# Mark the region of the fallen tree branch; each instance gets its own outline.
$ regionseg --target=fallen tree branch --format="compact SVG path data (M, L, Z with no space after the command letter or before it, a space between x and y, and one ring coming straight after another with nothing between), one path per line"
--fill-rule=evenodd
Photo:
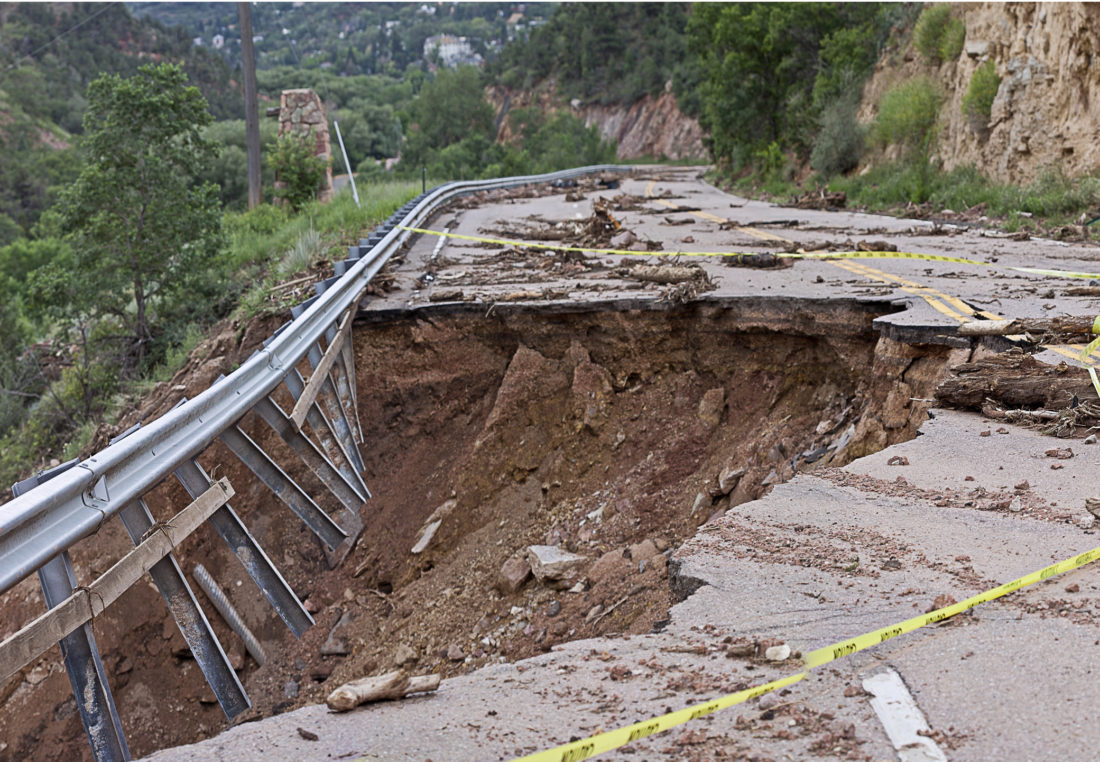
M409 677L399 670L380 675L362 678L345 684L336 689L327 697L326 702L330 709L340 712L348 711L364 703L400 698L413 693L430 692L437 690L440 684L441 678L438 674Z

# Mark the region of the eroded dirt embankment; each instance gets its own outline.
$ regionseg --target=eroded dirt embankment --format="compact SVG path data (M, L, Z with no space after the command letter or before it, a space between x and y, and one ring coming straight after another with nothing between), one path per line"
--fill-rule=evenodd
M915 435L949 355L944 347L902 345L877 337L870 324L878 312L857 302L758 299L612 311L595 309L551 314L510 310L425 311L395 320L357 323L355 349L366 480L375 497L362 508L367 529L342 567L329 571L319 542L219 444L200 459L209 471L228 476L238 491L233 505L318 621L300 642L291 638L214 533L203 530L178 553L185 571L202 562L222 583L267 650L267 665L258 668L217 618L211 619L255 706L245 719L319 701L340 682L400 666L449 675L497 660L527 657L562 641L602 634L643 633L661 625L673 597L691 593L690 581L669 577L668 552L711 516L758 496L799 470L835 465ZM138 754L214 735L227 724L151 584L133 590L94 625L132 750ZM0 717L7 746L0 758L51 759L58 750L89 756L64 674L53 652L9 684ZM501 567L525 559L531 545L553 545L583 557L562 582L501 580ZM335 508L310 475L264 425L247 418L241 426L331 511ZM125 546L121 532L107 532L77 554L78 565L94 569L107 548ZM162 519L187 502L171 485L149 496L153 513ZM20 612L34 607L34 588L24 583Z

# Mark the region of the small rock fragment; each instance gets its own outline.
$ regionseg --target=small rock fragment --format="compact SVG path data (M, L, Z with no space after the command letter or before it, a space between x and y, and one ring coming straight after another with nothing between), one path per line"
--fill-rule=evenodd
M579 572L579 567L587 562L587 558L550 545L532 545L527 548L527 560L536 579L541 583L554 582L571 578Z
M393 663L397 668L417 661L417 654L409 645L402 643L396 649L393 656Z
M553 617L558 615L561 611L562 607L560 601L554 600L547 606L546 613L547 617Z
M287 681L284 685L284 697L288 699L294 699L298 698L299 692L299 684L295 681Z
M1096 444L1098 440L1096 434L1092 434L1083 439L1083 444L1087 445Z
M777 662L782 662L789 658L791 654L791 649L786 643L767 648L764 655L767 660Z
M300 727L297 727L297 732L299 736L306 740L311 741L318 741L319 737L317 734Z
M461 661L465 658L465 654L462 648L457 644L451 644L446 651L446 658L452 661Z
M1085 504L1086 509L1095 517L1100 517L1100 496L1097 497L1087 498Z
M898 466L908 466L909 462L908 458L904 456L894 456L888 459L887 464L889 466L897 465Z
M987 437L991 436L991 430L984 430L980 432L979 431L979 436L982 437Z
M1075 593L1079 592L1080 588L1078 583L1073 583L1068 585L1064 588L1066 593Z
M746 471L742 468L735 468L731 465L727 465L720 473L718 477L718 486L721 494L729 494L736 486Z
M691 513L692 517L699 512L709 508L710 504L710 498L704 493L701 492L697 494L692 506Z
M1017 496L1009 503L1008 508L1009 512L1018 513L1024 510L1024 506L1021 497Z
M517 554L510 557L502 566L497 576L496 587L501 593L506 595L517 592L531 575L531 567L524 558Z
M714 428L720 423L726 403L725 389L720 387L707 390L699 404L697 414L701 422L710 428Z
M416 542L410 552L415 555L423 552L431 542L436 532L440 527L442 523L441 519L427 523L422 528Z
M1026 491L1030 489L1030 485L1028 481L1024 480L1014 486L1014 489L1018 491Z
M1048 457L1059 459L1070 459L1074 457L1072 449L1067 447L1068 448L1056 448L1047 450L1044 454Z

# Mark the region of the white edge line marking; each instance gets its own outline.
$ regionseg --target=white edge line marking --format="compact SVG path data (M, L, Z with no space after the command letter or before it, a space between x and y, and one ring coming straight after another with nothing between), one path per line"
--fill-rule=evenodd
M944 753L930 737L921 733L930 733L931 729L908 689L897 672L889 669L862 680L863 689L872 694L871 706L882 723L889 739L897 752L900 762L948 762Z

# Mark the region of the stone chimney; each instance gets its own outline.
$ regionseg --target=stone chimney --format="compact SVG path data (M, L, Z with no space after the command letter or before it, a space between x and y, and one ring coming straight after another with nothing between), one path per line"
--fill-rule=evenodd
M320 201L327 202L334 198L330 137L325 112L319 96L310 89L295 89L282 91L279 113L279 136L294 132L312 138L315 147L314 154L324 160L326 168L317 196ZM276 186L280 185L277 178Z

